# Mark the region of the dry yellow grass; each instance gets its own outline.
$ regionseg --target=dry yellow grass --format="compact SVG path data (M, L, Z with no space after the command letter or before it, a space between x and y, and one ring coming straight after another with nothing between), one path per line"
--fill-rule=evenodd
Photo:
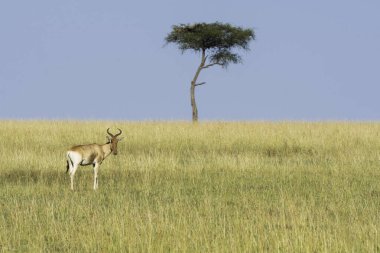
M48 121L0 121L0 251L53 252L290 252L380 252L380 160L380 123L311 123L303 122L263 123L238 122L232 123L214 122L195 124L183 122L96 122ZM107 127L123 128L125 138L119 145L119 156L109 156L100 167L99 191L92 191L92 167L81 167L76 174L76 191L69 190L69 177L66 173L65 150L75 144L104 143Z

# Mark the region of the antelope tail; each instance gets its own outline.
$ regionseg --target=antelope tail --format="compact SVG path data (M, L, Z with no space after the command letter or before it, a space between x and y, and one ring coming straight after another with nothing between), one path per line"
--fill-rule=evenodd
M73 161L72 161L70 156L68 152L67 157L67 161L66 170L67 168L66 173L69 171L70 168L70 165L71 164L72 167L73 165ZM69 165L69 161L70 163Z

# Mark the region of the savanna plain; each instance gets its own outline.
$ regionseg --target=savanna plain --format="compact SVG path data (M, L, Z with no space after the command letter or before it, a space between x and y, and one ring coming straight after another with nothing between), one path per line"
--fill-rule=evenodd
M0 122L0 252L380 252L380 122L204 122L196 124L185 122L59 121L4 121ZM117 156L110 155L99 168L99 190L93 191L93 171L91 166L80 167L75 176L75 190L71 192L69 176L66 172L65 151L75 144L105 143L107 127L122 129L124 138L119 144Z

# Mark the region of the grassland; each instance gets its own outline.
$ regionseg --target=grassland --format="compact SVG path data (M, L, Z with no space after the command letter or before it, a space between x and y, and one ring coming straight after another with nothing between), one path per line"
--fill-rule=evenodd
M0 252L374 252L380 252L380 123L243 123L201 123L196 125L178 122L85 122L41 121L0 121ZM69 177L65 172L65 150L74 144L104 143L106 127L118 127L124 130L125 139L119 145L119 155L107 157L100 169L98 192L92 191L93 167L81 167L76 174L74 193L69 188Z

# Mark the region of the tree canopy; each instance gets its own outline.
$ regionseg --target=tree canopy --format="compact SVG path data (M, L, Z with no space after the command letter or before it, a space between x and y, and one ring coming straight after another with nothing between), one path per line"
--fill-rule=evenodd
M235 51L240 49L245 50L249 50L249 42L255 38L254 30L250 29L244 29L240 27L235 27L229 24L225 24L217 22L212 23L203 23L187 24L173 25L171 34L170 32L165 39L167 43L174 43L178 45L179 49L183 52L187 50L193 50L197 52L207 52L207 55L210 65L220 65L224 67L227 67L229 63L237 63L241 62L241 56Z

